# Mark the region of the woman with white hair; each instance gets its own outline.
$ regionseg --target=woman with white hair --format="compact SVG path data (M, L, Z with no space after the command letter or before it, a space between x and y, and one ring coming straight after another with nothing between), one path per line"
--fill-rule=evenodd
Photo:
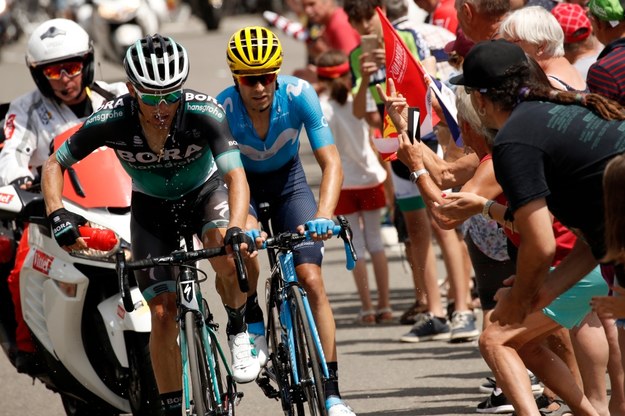
M519 46L530 56L536 60L548 77L553 87L560 90L575 91L583 91L587 89L586 83L574 66L564 57L564 33L556 18L541 6L531 6L514 11L500 24L499 33L501 37Z

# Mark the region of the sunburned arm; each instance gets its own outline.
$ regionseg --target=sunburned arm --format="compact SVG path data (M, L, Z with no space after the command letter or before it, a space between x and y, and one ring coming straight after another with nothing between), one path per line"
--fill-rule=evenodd
M314 151L315 157L322 171L322 175L319 194L319 204L315 217L332 218L339 196L343 180L343 172L339 154L336 145L332 144L321 147Z
M439 210L433 209L433 217L442 228L447 229L453 229L462 223L471 216L481 213L485 203L489 200L494 199L503 192L501 187L496 180L493 167L492 160L487 160L480 164L471 179L462 186L461 193L470 193L480 197L479 202L474 208L466 211L462 218L452 220L441 214ZM495 203L490 209L491 217L504 226L504 215L506 207L500 204L501 208L495 208L494 205L500 205ZM443 197L438 204L443 204L447 202ZM492 213L497 209L497 214Z
M554 256L556 245L552 225L552 220L544 198L540 198L530 202L516 210L514 214L516 227L521 237L521 243L519 247L515 280L511 289L500 296L492 317L492 321L500 321L501 325L521 323L532 310L537 299L539 290L547 278Z
M64 207L62 200L63 189L64 185L63 170L56 157L56 153L53 153L44 164L42 168L42 175L41 182L42 192L46 207L47 216L56 210Z
M462 157L453 162L448 162L442 159L425 144L421 143L423 158L423 162L426 168L429 172L432 179L441 189L446 189L461 186L472 178L479 164L479 158L475 153L469 154Z

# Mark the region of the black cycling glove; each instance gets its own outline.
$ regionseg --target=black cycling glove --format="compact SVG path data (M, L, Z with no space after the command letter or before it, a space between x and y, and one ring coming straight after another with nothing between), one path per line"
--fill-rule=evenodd
M256 250L256 246L254 240L246 233L242 229L238 227L232 227L227 229L224 240L225 245L239 244L246 243L248 247L247 251L252 253Z
M54 238L60 246L72 246L80 236L77 226L85 224L88 221L80 215L70 212L64 208L60 208L51 213L48 217Z

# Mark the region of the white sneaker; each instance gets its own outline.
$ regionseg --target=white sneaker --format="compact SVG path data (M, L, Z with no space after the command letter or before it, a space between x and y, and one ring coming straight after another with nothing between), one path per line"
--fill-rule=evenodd
M336 396L330 396L326 401L326 407L328 416L356 416L352 409L341 399Z
M255 333L249 333L250 337L254 347L257 353L257 357L260 367L262 368L266 366L268 359L268 347L265 335L253 334Z
M247 331L244 331L233 336L233 335L228 336L228 342L232 356L232 371L234 380L238 383L247 383L256 379L260 371L260 365L258 360L256 351L253 347L250 337Z

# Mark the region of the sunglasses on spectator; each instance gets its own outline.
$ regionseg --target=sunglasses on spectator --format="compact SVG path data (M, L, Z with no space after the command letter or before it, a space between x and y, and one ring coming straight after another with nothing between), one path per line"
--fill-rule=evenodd
M47 79L52 80L59 80L62 76L64 72L68 77L72 78L78 75L82 72L83 68L83 62L65 62L63 63L49 65L43 68L43 73Z
M266 86L272 83L276 80L277 74L275 73L269 73L271 74L253 75L238 75L237 80L239 83L249 87L252 87L259 83L263 86Z
M141 101L145 104L149 106L158 106L161 102L165 102L165 104L170 105L180 101L182 94L182 89L174 91L164 94L155 94L143 93L136 89L134 89Z

